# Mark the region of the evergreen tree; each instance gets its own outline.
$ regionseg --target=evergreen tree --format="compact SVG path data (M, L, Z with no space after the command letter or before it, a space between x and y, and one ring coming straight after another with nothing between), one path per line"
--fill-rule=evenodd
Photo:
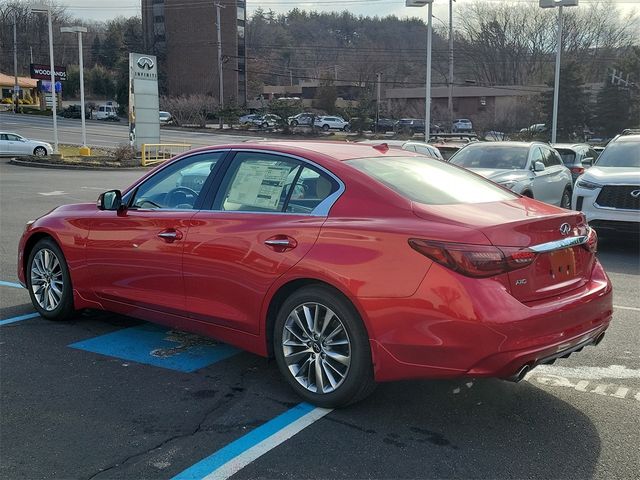
M569 140L581 137L585 126L589 124L589 100L588 95L584 88L584 79L580 65L574 61L568 61L561 68L560 74L557 123L558 140ZM542 94L541 105L549 132L551 132L553 107L554 82L552 78L547 84L552 89Z
M595 107L595 126L597 131L602 133L607 136L611 137L619 133L624 129L630 127L631 100L630 89L617 85L613 85L609 80L599 93L597 99L597 103Z

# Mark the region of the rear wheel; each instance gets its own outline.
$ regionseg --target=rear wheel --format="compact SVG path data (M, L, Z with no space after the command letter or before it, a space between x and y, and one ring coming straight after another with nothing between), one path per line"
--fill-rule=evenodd
M563 208L567 209L571 209L571 191L569 188L565 188L565 189L562 196L561 201L560 207Z
M326 124L322 126L322 130L326 132L327 131L330 129L329 125Z
M36 156L45 156L47 155L47 151L45 147L39 146L34 149L33 154Z
M33 305L42 317L52 320L66 320L74 313L72 289L68 267L62 251L51 238L44 238L36 244L30 254L27 262L26 277L28 289Z
M364 398L372 392L375 387L368 337L359 315L350 302L330 288L323 286L309 286L296 291L285 301L278 314L274 328L274 352L280 370L294 390L307 401L322 407L330 408L348 405Z

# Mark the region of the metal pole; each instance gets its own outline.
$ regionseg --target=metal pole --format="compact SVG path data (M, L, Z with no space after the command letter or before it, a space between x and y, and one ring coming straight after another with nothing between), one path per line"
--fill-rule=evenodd
M32 46L28 47L30 48L30 63L33 63L33 50Z
M84 83L83 66L83 55L82 32L78 30L79 59L80 81L81 112L82 143L83 147L87 147L86 134L85 109Z
M54 59L53 40L52 19L51 10L47 8L49 42L50 64L51 92L54 138L54 154L58 154L58 141L57 118L57 110L55 86L55 72Z
M17 35L16 31L17 17L15 10L14 9L13 24L13 49L14 71L14 85L13 94L14 112L18 113L19 98L18 89L19 89L17 67Z
M378 133L379 123L380 112L381 90L381 73L377 73L377 91L376 112L376 119L375 128L374 130L376 134Z
M219 2L215 4L217 11L217 20L216 24L217 32L218 54L219 83L219 100L220 106L219 123L219 127L222 131L223 127L222 111L224 108L224 98L223 75L222 46L221 41L221 6Z
M560 67L561 52L562 48L563 8L560 4L558 12L557 46L554 85L553 109L552 120L552 130L551 143L555 145L557 138L557 119L558 111L559 89Z
M430 120L431 98L430 94L431 92L431 57L432 29L432 2L428 2L427 41L427 57L426 76L425 109L425 142L429 142L430 132Z
M449 124L449 128L452 128L453 122L453 59L454 61L453 52L454 47L453 40L453 0L449 0L449 64L448 87L448 102Z

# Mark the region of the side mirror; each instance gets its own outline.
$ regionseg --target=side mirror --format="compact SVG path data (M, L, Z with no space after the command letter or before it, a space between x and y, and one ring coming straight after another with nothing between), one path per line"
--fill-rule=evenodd
M536 161L534 164L534 171L537 172L541 172L545 170L545 168L544 163L540 161Z
M112 190L103 193L99 196L96 204L97 208L101 210L116 211L122 208L122 194L120 190Z
M583 166L589 167L593 166L593 163L594 159L590 157L588 157L581 161Z

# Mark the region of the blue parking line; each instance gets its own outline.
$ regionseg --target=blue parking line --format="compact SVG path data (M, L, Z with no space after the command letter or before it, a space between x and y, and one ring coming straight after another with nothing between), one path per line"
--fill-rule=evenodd
M258 427L209 456L175 476L172 480L186 480L203 479L209 476L214 477L218 477L214 473L226 464L240 456L252 448L263 442L316 409L313 405L306 403L300 403L289 410ZM219 478L226 478L227 475L223 474ZM237 466L241 468L242 464Z
M8 318L9 319L0 320L0 326L15 323L21 321L39 317L39 313L29 313L31 314L27 314L19 316Z
M0 286L4 286L16 288L20 288L20 289L24 288L23 286L18 283L4 281L0 281Z
M74 343L68 346L73 348L122 359L188 373L198 370L237 354L239 350L227 345L195 335L177 331L173 331L153 324L143 324Z

